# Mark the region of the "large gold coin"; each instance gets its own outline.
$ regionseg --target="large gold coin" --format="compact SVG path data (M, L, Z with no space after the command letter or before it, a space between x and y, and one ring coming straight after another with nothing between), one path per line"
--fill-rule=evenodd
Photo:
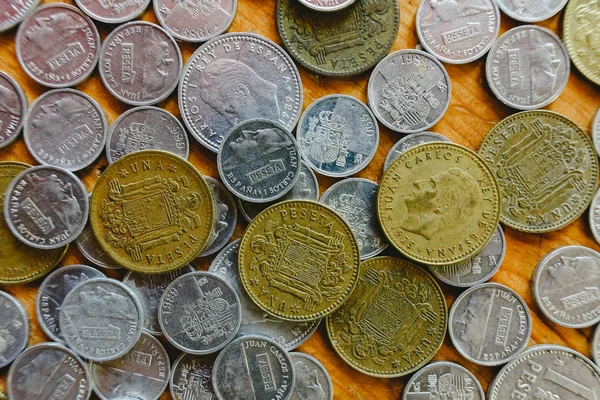
M252 300L264 311L282 319L294 321L309 321L324 317L339 308L350 295L355 286L358 274L360 259L357 242L348 225L339 215L324 205L312 201L292 200L276 204L263 211L250 223L241 240L239 252L239 268L240 280Z
M15 237L9 229L3 217L0 220L0 284L13 284L29 282L45 275L60 261L66 252L67 246L52 250L43 250L27 246ZM5 192L10 182L20 173L31 166L27 164L18 162L0 162L0 209L3 209L4 198Z
M490 170L476 153L459 145L448 143L431 143L415 147L402 154L384 174L378 194L378 216L384 232L392 245L407 257L418 262L433 265L442 265L458 263L475 255L488 243L497 228L500 210L500 198L498 186Z
M441 347L445 336L448 318L447 308L442 290L431 275L424 269L406 261L390 257L376 257L363 262L360 268L360 275L356 288L345 304L334 313L327 317L326 323L328 335L336 352L352 367L366 374L378 377L391 378L405 375L415 371L427 363Z
M102 249L120 265L128 269L144 273L159 273L174 270L184 266L201 253L213 228L214 210L211 191L203 175L190 163L167 152L155 150L147 150L126 155L109 166L99 178L92 194L90 206L90 222L93 233Z
M563 24L563 39L568 52L571 59L580 72L597 85L600 85L600 2L593 0L570 0L566 8Z

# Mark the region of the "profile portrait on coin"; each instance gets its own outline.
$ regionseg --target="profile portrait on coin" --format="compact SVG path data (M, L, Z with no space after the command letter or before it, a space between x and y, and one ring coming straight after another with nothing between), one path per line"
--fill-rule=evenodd
M59 351L48 351L38 355L27 364L19 368L15 386L19 390L31 396L39 396L51 379L62 378L59 376L54 376L53 371L61 364L65 357Z
M294 370L299 371L296 376L294 391L295 398L299 400L326 400L326 396L322 386L318 380L318 373L316 369L311 369L303 360L299 360L294 363Z
M219 388L224 398L234 400L241 400L250 399L255 397L251 387L247 385L248 381L247 372L244 362L247 362L245 355L241 354L236 358L230 358L228 362L223 364L223 378Z
M246 130L242 130L241 135L229 144L229 147L232 152L233 157L226 159L223 163L223 169L226 170L238 167L242 164L256 160L268 154L279 150L287 146L294 145L285 133L276 128L267 128L254 131Z
M547 271L550 279L540 279L540 289L545 291L560 288L578 283L589 282L591 279L598 278L598 271L600 271L600 260L590 256L580 256L572 257L560 256L560 262L548 266Z
M463 309L461 314L456 314L456 323L458 327L458 337L465 352L473 357L477 357L483 341L483 336L486 327L476 323L479 321L487 321L491 304L494 294L494 290L479 290L472 293Z
M421 26L429 26L438 23L452 21L459 17L464 17L474 15L483 12L489 11L493 8L489 4L482 0L429 0L429 9L420 20Z
M71 95L62 97L52 103L40 105L41 111L35 115L32 115L32 125L40 131L50 136L54 136L61 137L65 132L65 127L77 127L86 125L84 119L88 119L87 114L94 111L93 105L82 97L75 95Z
M34 172L26 177L34 188L35 192L39 193L39 197L45 199L50 204L52 204L52 210L68 230L75 231L80 226L83 213L78 201L73 192L73 189L70 183L65 184L57 175L53 174L46 177L41 177Z
M142 94L143 98L147 99L159 97L165 88L169 74L166 68L174 63L175 60L170 53L169 48L171 44L165 40L157 36L154 29L150 28L146 30L148 34L145 39L143 50L143 78Z
M531 41L533 44L529 49L528 54L531 70L531 86L533 101L542 101L553 96L558 80L561 61L560 50L555 43L550 40L544 41L542 36L548 36L537 30L530 30L529 33L532 37Z
M11 347L17 342L17 336L22 333L23 323L19 320L19 316L14 314L9 317L10 309L6 309L2 311L3 315L3 319L0 323L0 364L1 362L4 366L12 360L5 357L8 350L12 351Z
M23 33L25 37L31 45L22 47L23 50L22 55L23 60L27 61L36 57L40 51L47 51L50 44L67 40L79 31L88 27L88 23L73 12L61 12L44 17L35 18L35 24Z
M20 111L21 103L18 95L12 90L0 84L0 112L16 115L19 115Z
M86 291L82 291L78 294L79 298L79 304L77 310L81 309L86 316L94 316L105 317L110 314L112 318L123 318L128 319L137 313L132 307L132 303L125 297L116 293L110 292L99 286Z

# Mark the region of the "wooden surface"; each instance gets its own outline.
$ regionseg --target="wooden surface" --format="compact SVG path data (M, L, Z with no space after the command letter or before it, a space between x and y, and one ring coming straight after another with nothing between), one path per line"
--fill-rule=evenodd
M556 232L541 235L525 234L506 228L507 252L502 267L492 280L506 285L517 291L529 305L533 320L533 331L529 345L551 343L568 346L588 356L593 329L576 330L559 327L546 319L535 304L530 291L530 280L538 261L550 251L559 246L577 244L600 250L600 246L594 241L588 226L587 213L569 226ZM514 112L495 98L486 83L484 72L484 59L462 66L446 65L452 83L452 98L447 112L440 122L430 130L445 135L453 141L475 150L483 137L498 121ZM336 399L401 399L406 378L380 379L364 375L347 366L336 354L329 343L323 323L313 336L297 350L316 356L330 372L333 381ZM600 105L600 88L587 80L573 67L566 88L557 100L546 108L564 114L589 133L594 114ZM280 43L274 20L275 0L238 0L238 10L229 32L255 32ZM299 67L304 89L304 108L323 95L341 93L355 96L366 103L368 73L352 78L319 78ZM24 73L17 61L14 45L16 30L0 35L0 69L9 73L22 85L30 104L47 89L37 84ZM102 105L110 124L130 107L113 98L104 87L97 71L90 78L75 88L89 94ZM0 288L14 295L25 304L31 323L30 345L49 340L38 326L34 305L35 297L41 280L28 284ZM419 0L401 0L400 28L392 50L415 48L418 40L415 30L415 16ZM390 148L402 136L381 126L381 136L377 153L368 167L356 175L380 182L384 160ZM488 368L473 364L462 358L452 345L448 336L434 360L454 360L477 374L485 390L500 368ZM218 178L215 154L205 149L190 136L191 148L190 160L202 173ZM17 160L37 164L26 149L23 139L19 139L6 149L0 149L0 161ZM107 162L104 156L78 174L90 191ZM87 262L73 245L59 265ZM557 32L561 28L563 11L553 18L538 24ZM179 116L176 93L158 105ZM460 291L442 284L449 308ZM199 45L180 43L185 62ZM518 24L502 14L501 33ZM321 193L336 180L318 175ZM197 260L192 264L198 269L206 269L213 257ZM109 25L97 24L101 37L105 38L111 29ZM158 22L150 6L141 19ZM246 225L241 216L234 238L240 237ZM4 388L8 367L0 370L0 387ZM123 273L115 271L103 271L110 276L121 280ZM176 358L177 352L168 346L172 361ZM394 250L387 250L385 254L395 255ZM166 392L160 399L171 399Z

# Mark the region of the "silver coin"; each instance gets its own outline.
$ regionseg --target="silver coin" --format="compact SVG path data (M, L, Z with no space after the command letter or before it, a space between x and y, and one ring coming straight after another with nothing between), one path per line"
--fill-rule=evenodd
M237 210L236 203L229 191L218 181L212 177L206 176L206 180L212 192L214 204L215 214L213 229L205 247L199 257L204 257L215 253L222 249L229 241L234 233L237 222Z
M213 388L212 379L212 373L214 362L214 355L208 355L201 356L184 353L182 353L173 364L170 381L170 391L174 400L212 400L216 396Z
M241 320L241 309L239 299L234 289L222 278L204 271L197 271L182 276L174 280L165 290L160 300L159 307L159 320L161 329L169 342L179 349L191 354L208 354L216 352L224 347L231 341L238 331Z
M143 311L140 302L135 294L129 287L118 281L107 278L94 278L81 283L71 290L64 299L59 316L59 326L67 345L81 356L89 360L98 362L113 360L126 354L136 343L141 335L143 324Z
M490 51L486 61L486 75L487 81L494 95L503 103L510 107L521 110L531 110L540 108L553 102L560 94L566 85L569 76L570 62L566 48L560 39L550 30L535 25L523 25L510 29L497 39Z
M123 283L130 287L135 293L140 301L144 312L144 330L154 335L162 335L158 318L158 311L160 299L168 285L177 278L183 275L194 271L193 266L187 265L180 269L164 273L154 274L144 274L132 271L128 272L123 279Z
M568 0L521 0L517 1L511 0L495 0L502 11L510 17L518 21L530 23L543 21L553 16L562 10Z
M0 148L6 147L16 139L22 128L27 110L27 103L26 98L20 86L11 76L0 70ZM3 15L1 9L4 5L3 3L0 7L0 15Z
M70 171L78 171L92 164L103 151L107 136L108 124L104 112L98 103L85 93L71 89L59 89L44 93L34 101L27 114L23 130L23 134L26 146L32 155L39 163L63 168Z
M338 11L347 7L354 3L357 0L336 0L332 1L324 0L297 0L302 4L317 11L330 12Z
M21 241L27 245L42 249L55 249L73 241L79 235L86 225L89 207L87 190L77 176L70 172L61 168L50 166L39 166L30 168L16 176L7 188L5 196L9 201L4 202L4 213L7 224L12 233Z
M431 363L417 371L406 384L403 394L402 400L448 399L467 400L485 400L485 394L481 385L476 377L472 372L460 365L452 362L444 361Z
M431 132L419 132L407 135L398 141L389 151L384 163L384 171L386 171L393 162L401 155L409 149L419 145L434 142L451 142L451 140L442 135Z
M98 31L92 21L77 8L70 5L59 3L54 3L40 7L20 25L15 42L17 57L21 66L29 76L39 84L53 88L62 88L76 85L86 79L93 71L97 63L101 44Z
M243 287L238 274L238 255L240 238L227 246L218 254L209 267L209 272L222 277L231 285L239 296L242 312L241 324L237 335L265 335L272 338L287 351L293 350L308 339L318 327L320 320L305 322L284 321L269 315L257 307L248 295Z
M7 381L8 395L10 399L19 400L47 400L51 399L72 400L87 400L90 396L91 392L90 375L86 365L73 351L57 343L40 343L25 350L15 361L9 370Z
M14 27L32 13L40 2L40 0L15 0L13 1L4 1L0 2L0 34Z
M162 28L155 24L141 21L135 21L121 25L114 29L104 41L100 54L99 70L103 83L110 93L119 100L130 105L139 106L155 104L165 99L173 92L179 80L182 64L182 57L178 45L170 35Z
M139 16L143 13L151 0L75 0L76 4L89 16L94 19L101 22L113 24L119 24L133 19Z
M291 400L333 400L333 385L329 374L320 362L313 357L307 354L298 352L289 353L293 363L295 374L295 382Z
M372 181L361 178L348 178L335 183L324 192L319 201L338 213L349 225L356 238L362 260L373 257L385 250L388 244L379 224L377 216L377 193L379 185Z
M216 359L212 373L214 390L219 400L242 399L265 400L275 399L282 400L290 400L293 391L295 378L295 373L290 355L272 339L257 335L238 337L220 352Z
M433 275L445 283L457 287L470 287L488 281L497 272L501 265L506 251L506 243L502 228L499 224L497 229L488 243L477 255L461 263L451 265L439 266L428 265L428 266Z
M592 134L591 134L595 149L599 156L600 156L600 108L599 108L596 114L592 124Z
M498 35L500 27L500 13L494 0L469 0L465 1L439 0L422 0L419 6L416 17L416 29L420 42L427 51L443 62L455 64L462 64L474 61L482 57L488 52Z
M29 340L29 325L28 316L25 310L18 300L4 291L0 291L0 319L1 323L0 336L0 369L11 363L25 348Z
M170 363L168 355L162 344L152 336L143 332L133 348L126 354L115 360L98 363L91 363L90 370L92 378L94 392L103 400L116 400L125 397L142 400L158 400L168 385L170 374Z
M450 336L453 344L462 355L469 360L480 365L491 366L504 364L513 358L526 347L532 330L532 320L527 306L523 299L513 290L503 285L495 283L485 283L466 290L455 301L451 309L448 323Z
M105 277L105 275L94 268L84 265L75 264L61 267L54 271L44 279L39 288L36 299L36 312L38 321L45 334L51 339L58 342L63 342L63 337L59 325L59 316L62 304L67 294L80 283L95 278Z
M217 152L225 135L237 124L250 119L263 118L278 122L292 132L300 115L302 103L302 85L298 71L288 54L275 43L261 36L249 33L232 33L219 36L209 41L197 49L185 65L179 88L179 107L184 122L190 132L200 143L213 152Z
M592 358L596 364L596 365L600 365L600 325L597 325L592 339L591 348L591 352Z
M403 133L412 133L425 130L436 124L443 116L449 105L451 94L451 88L450 79L446 70L440 62L429 54L419 50L400 50L385 57L375 68L370 77L368 84L368 102L375 115L380 122L392 130Z
M600 243L600 188L594 196L590 204L589 213L589 222L592 233L597 242Z

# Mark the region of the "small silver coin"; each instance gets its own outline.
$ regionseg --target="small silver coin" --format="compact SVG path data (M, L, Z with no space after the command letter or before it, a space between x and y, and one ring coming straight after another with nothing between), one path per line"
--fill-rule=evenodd
M212 400L216 396L213 388L212 379L212 372L214 364L214 355L208 355L201 356L183 353L176 359L173 365L170 380L170 391L174 400Z
M226 187L236 196L247 201L263 203L272 201L280 198L291 190L298 178L300 169L300 157L298 145L290 132L281 124L265 119L255 119L241 122L229 131L221 143L217 157L217 165L220 176Z
M523 299L514 291L506 286L495 283L485 283L471 288L462 293L454 302L451 309L448 323L450 336L453 344L462 355L469 360L480 365L491 366L504 364L513 358L526 347L532 330L532 320L527 306Z
M594 196L590 204L589 213L589 222L592 233L597 242L600 243L600 188Z
M168 111L152 106L132 108L124 113L111 125L106 146L106 155L110 164L126 155L136 151L147 150L161 150L169 152L187 160L189 156L189 143L187 135L180 121Z
M128 397L133 399L148 400L158 400L168 385L170 374L170 363L168 355L162 344L152 336L143 332L133 348L126 354L115 360L98 363L91 363L90 370L94 392L103 400L115 400Z
M239 328L241 320L241 310L239 298L234 289L222 278L207 272L197 271L182 276L174 280L165 290L160 300L159 307L159 320L161 329L169 342L179 349L188 353L200 355L214 353L226 346L235 336Z
M0 4L0 34L14 27L32 13L40 2L40 0L18 0L16 1L2 1Z
M419 50L400 50L387 56L376 66L370 77L368 84L368 102L375 115L380 122L392 130L403 133L413 133L425 130L436 124L444 115L449 105L451 94L450 79L446 70L440 62L429 54Z
M37 98L31 106L26 117L23 134L26 146L34 158L42 164L60 167L70 171L78 171L90 165L101 155L107 138L108 124L104 112L98 103L85 93L71 89L59 89L47 92Z
M27 103L26 98L19 84L11 76L0 70L0 148L6 147L16 139L22 128L27 110ZM0 5L0 16L2 11L3 5Z
M472 372L460 365L452 362L444 361L431 363L417 371L411 378L406 385L403 394L402 400L448 399L475 400L485 400L485 394L481 385L476 377Z
M451 142L451 140L442 135L431 132L418 132L407 135L398 141L389 151L384 163L384 171L386 171L393 162L401 155L408 150L416 146L423 144L435 142Z
M215 219L213 229L205 247L200 255L202 257L211 255L222 249L229 241L234 233L237 222L237 210L236 203L229 191L218 181L212 177L206 176L205 178L212 192L215 212Z
M209 267L210 272L223 278L231 285L239 296L242 312L241 324L237 335L265 335L272 338L287 351L293 350L308 339L318 327L320 320L305 322L284 321L270 315L258 308L248 295L243 287L238 274L238 255L240 238L227 246L218 254Z
M335 183L324 192L319 201L338 213L349 225L356 238L362 260L373 257L385 250L388 244L379 224L377 216L377 193L379 185L372 181L361 178L348 178Z
M518 21L530 23L543 21L553 16L562 10L566 4L568 0L522 0L518 1L508 0L495 0L502 11L510 17Z
M591 134L595 149L599 156L600 156L600 108L599 108L596 114L592 124L592 134Z
M84 265L75 264L61 267L54 271L44 279L39 288L36 299L36 312L38 321L43 330L50 339L59 342L63 342L63 336L60 330L59 323L59 316L62 304L67 294L80 283L95 278L105 277L105 275L94 268Z
M596 365L600 365L600 325L597 325L592 339L591 348L591 352L592 358Z
M88 217L88 211L89 207L87 190L77 176L70 172L61 168L50 166L38 166L27 169L14 178L5 192L4 214L8 227L18 239L27 245L42 249L55 249L63 246L75 240L85 227Z
M216 359L212 373L214 390L219 400L240 399L247 399L266 400L273 399L276 392L278 400L290 400L294 388L295 374L291 357L283 348L271 339L257 335L238 337L220 352Z
M2 328L0 330L0 369L11 363L25 348L29 340L29 325L28 316L24 308L18 300L6 292L0 291L0 319Z
M82 12L77 8L70 5L59 3L54 3L40 7L20 25L15 42L17 57L21 66L29 76L39 84L53 88L62 88L76 85L86 79L93 71L97 63L101 44L99 33L92 21Z
M213 152L217 152L225 135L237 124L250 119L263 118L278 122L292 132L300 115L302 104L302 85L298 70L287 53L272 41L261 36L249 33L231 33L214 38L197 49L185 65L180 83L178 100L182 118L189 131L200 143Z
M358 172L367 166L375 154L379 140L379 130L375 116L366 105L354 97L338 94L333 94L318 99L306 108L300 119L296 133L302 156L309 166L322 175L334 177L346 177Z
M67 345L85 359L98 362L113 360L126 354L136 343L141 335L143 324L143 309L136 295L129 287L118 281L107 278L94 278L81 283L71 290L64 299L59 316L59 326Z
M333 1L313 0L297 0L302 4L317 11L328 12L333 12L338 11L347 7L354 3L357 0L337 0Z
M23 352L10 367L7 380L8 398L16 400L47 400L51 399L72 400L87 400L91 394L91 384L89 371L85 363L71 350L60 344L54 343L41 343L30 347Z
M600 253L582 246L564 246L556 249L547 254L539 263L534 273L532 281L532 292L537 303L544 315L556 324L570 328L581 328L588 327L600 322Z
M487 81L493 93L501 102L510 107L521 110L531 110L540 108L553 102L560 94L566 85L569 76L570 62L566 48L560 39L551 31L543 27L531 25L522 25L509 30L497 39L490 51L486 61L486 75Z
M101 49L99 67L100 75L105 86L112 95L122 102L136 106L153 105L165 99L173 92L178 83L182 65L182 57L178 46L174 39L162 28L158 25L142 21L134 21L116 27L104 41Z
M289 353L294 366L295 378L294 390L289 400L333 400L333 385L329 374L322 364L313 357L307 354L298 352Z
M100 22L114 24L122 23L133 19L141 15L145 10L150 2L150 0L135 0L115 1L111 0L107 1L103 0L75 0L76 4L90 17Z

